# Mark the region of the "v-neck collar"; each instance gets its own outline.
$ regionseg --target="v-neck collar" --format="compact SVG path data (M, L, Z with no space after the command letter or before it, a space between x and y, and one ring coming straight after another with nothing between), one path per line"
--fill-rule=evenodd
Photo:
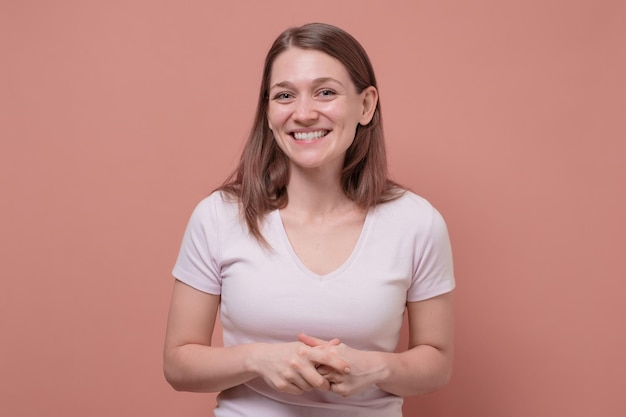
M281 241L295 265L308 276L315 279L322 280L333 278L339 275L349 267L358 255L363 244L367 237L368 233L373 217L372 213L375 207L369 209L367 213L358 239L348 258L336 269L326 274L318 274L314 272L302 262L296 253L290 241L283 223L279 210L277 209L271 212L271 220L279 235Z

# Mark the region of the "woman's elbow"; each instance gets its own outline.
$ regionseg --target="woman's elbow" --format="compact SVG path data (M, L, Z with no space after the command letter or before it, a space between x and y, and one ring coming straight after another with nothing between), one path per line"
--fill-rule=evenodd
M188 391L190 387L186 387L185 380L179 361L177 360L175 352L166 350L163 355L163 371L164 377L166 381L174 390L179 391Z
M433 391L436 391L443 388L450 383L452 376L452 366L450 366L445 370L441 372L441 373L436 380L433 387Z
M163 367L163 371L164 377L166 381L174 390L179 391L185 391L184 386L180 377L179 372L175 371L174 367L169 364L167 360L164 360Z
M453 369L451 361L443 365L441 369L437 370L432 376L428 385L423 393L426 394L435 392L443 388L451 382L452 376L452 369Z

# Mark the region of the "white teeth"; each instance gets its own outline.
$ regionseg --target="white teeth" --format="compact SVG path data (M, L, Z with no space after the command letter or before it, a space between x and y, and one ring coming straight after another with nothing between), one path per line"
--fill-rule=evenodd
M319 130L321 131L307 132L298 132L294 133L294 138L297 140L311 140L319 138L324 136L329 132L325 130Z

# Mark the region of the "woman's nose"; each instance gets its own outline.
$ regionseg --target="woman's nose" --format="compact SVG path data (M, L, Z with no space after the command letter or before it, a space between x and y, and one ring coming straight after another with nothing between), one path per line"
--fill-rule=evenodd
M318 113L315 104L314 100L309 97L301 97L296 100L294 112L293 117L296 121L303 122L314 120L318 119Z

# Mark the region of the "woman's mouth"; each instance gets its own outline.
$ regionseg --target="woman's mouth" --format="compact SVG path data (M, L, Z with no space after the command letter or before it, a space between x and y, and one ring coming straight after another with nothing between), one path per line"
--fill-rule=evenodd
M294 132L292 135L296 140L301 141L309 141L321 138L327 135L330 132L327 130L317 130L319 131L303 132Z

